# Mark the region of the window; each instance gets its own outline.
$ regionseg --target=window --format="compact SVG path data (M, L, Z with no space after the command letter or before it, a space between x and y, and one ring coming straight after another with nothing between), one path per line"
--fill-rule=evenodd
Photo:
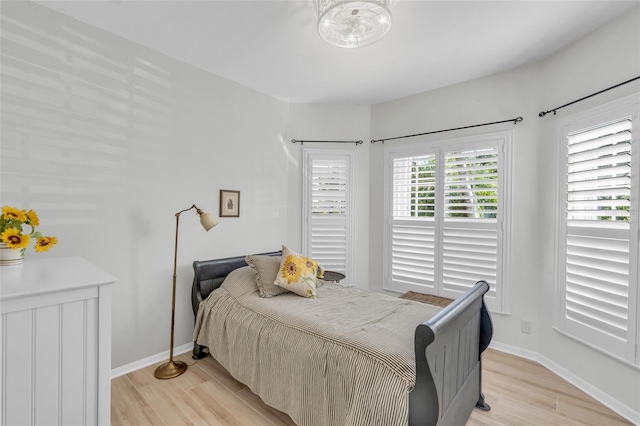
M482 279L490 283L490 292L486 295L488 306L497 311L505 311L505 256L507 243L508 181L509 168L507 151L511 140L510 131L487 135L445 141L416 147L389 149L385 151L386 212L385 231L385 288L394 291L414 291L456 298Z
M304 175L303 198L303 244L305 255L317 261L324 269L343 273L347 276L340 284L350 284L352 279L351 269L352 247L352 216L353 153L343 151L304 149L303 154L304 160L303 171Z
M621 359L637 364L638 315L638 203L640 166L637 137L640 126L638 120L638 97L632 97L564 119L560 124L559 223L558 301L556 322L557 329Z

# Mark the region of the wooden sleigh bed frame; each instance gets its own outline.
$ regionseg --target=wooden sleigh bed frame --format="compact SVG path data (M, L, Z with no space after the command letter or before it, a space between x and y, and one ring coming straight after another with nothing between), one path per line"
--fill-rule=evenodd
M491 319L483 298L490 286L484 281L478 281L475 286L429 320L416 326L414 343L416 364L416 383L409 396L409 426L460 426L466 423L474 407L487 411L491 408L485 403L481 388L481 354L489 345L493 332ZM192 304L196 316L201 301L207 298L210 293L219 287L230 272L247 264L243 255L229 258L201 261L195 261L193 265L195 274L192 289ZM193 359L200 359L207 356L206 348L194 342ZM272 256L281 256L281 251L262 254Z

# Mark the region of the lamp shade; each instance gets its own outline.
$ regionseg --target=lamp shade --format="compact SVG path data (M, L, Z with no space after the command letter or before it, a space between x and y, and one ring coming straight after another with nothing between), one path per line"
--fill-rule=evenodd
M214 227L219 223L214 217L214 216L208 213L204 213L200 214L200 221L204 229L207 231Z
M335 46L345 48L356 48L369 45L381 39L389 31L391 24L391 13L388 7L390 0L366 0L362 1L346 0L317 0L318 10L318 32L325 41Z

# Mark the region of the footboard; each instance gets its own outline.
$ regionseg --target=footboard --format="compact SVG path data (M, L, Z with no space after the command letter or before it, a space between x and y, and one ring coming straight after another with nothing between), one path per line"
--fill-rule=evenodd
M425 426L464 425L477 403L482 409L488 409L481 392L481 354L488 345L492 336L492 326L490 317L483 300L483 296L489 289L489 285L484 281L479 281L473 288L428 321L418 326L415 331L416 383L410 397L409 426Z

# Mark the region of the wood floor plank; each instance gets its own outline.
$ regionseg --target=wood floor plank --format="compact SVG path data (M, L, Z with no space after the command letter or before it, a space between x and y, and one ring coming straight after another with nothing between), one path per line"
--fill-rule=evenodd
M162 420L141 395L127 376L122 376L113 379L111 385L112 389L111 396L111 416L112 424L127 426L155 426L165 424Z
M234 393L216 381L212 380L199 385L190 392L194 398L214 412L222 424L226 426L242 426L246 425L263 426L275 426L272 422L262 415L251 406L246 404Z
M143 388L148 385L156 383L158 379L155 378L153 374L157 367L161 365L167 361L163 361L132 372L127 375L135 387L139 390Z
M232 391L237 392L246 387L246 386L232 377L230 373L211 356L210 355L205 358L198 361L196 366L212 376L219 382Z
M491 379L497 381L501 378L509 378L501 384L507 387L510 382L513 386L529 386L543 390L563 395L572 396L579 398L588 397L585 393L581 391L538 363L494 350L488 350L489 353L483 363L483 374L490 375Z
M163 380L156 383L145 386L140 392L148 403L159 415L167 425L175 426L186 425L208 425L219 426L223 425L217 416L212 413L210 409L199 402L186 393L180 385L173 380Z
M524 404L555 411L557 407L557 400L558 396L556 392L549 390L548 388L544 389L523 381L518 381L511 378L506 378L503 376L495 376L492 381L492 386L497 389L501 389L501 397L506 395L517 400Z
M255 394L247 387L236 393L236 395L247 404L252 407L266 418L270 420L275 426L296 426L295 424L288 415L267 405Z
M591 401L586 401L581 398L574 398L570 396L560 395L558 399L558 412L569 417L580 421L584 424L592 424L612 426L619 426L631 424L595 400L591 398Z
M174 358L178 361L185 362L188 366L186 372L179 376L171 380L181 386L183 390L188 391L205 382L212 379L214 377L200 368L197 363L190 359L190 356L184 354Z

